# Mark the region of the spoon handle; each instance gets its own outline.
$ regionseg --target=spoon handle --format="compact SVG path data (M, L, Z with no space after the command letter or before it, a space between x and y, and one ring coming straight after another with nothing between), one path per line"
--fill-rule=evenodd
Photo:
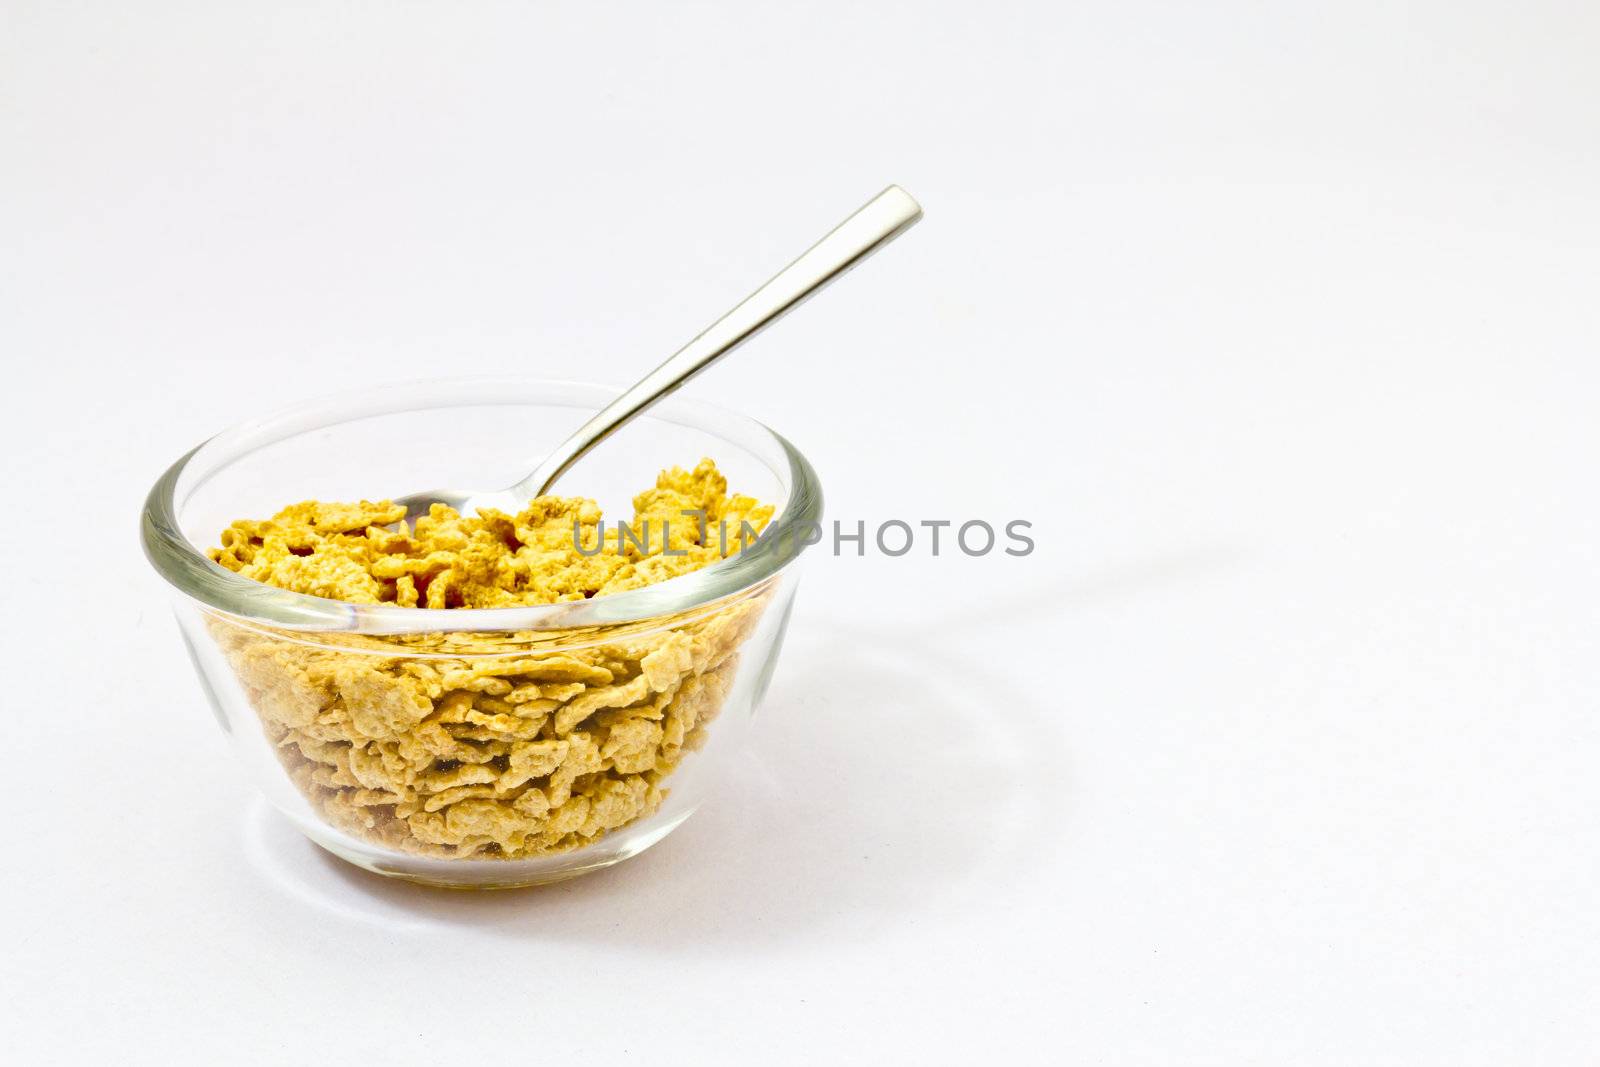
M509 490L521 500L545 494L556 480L592 448L641 413L898 236L923 216L919 204L898 185L890 185L771 279L584 424L527 477Z

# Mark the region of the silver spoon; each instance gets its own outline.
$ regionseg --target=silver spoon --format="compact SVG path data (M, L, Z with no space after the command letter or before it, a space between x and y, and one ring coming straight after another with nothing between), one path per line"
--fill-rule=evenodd
M591 449L648 408L898 236L922 217L920 205L900 187L892 184L780 272L584 424L523 479L504 489L492 491L438 489L401 496L394 502L405 505L410 522L427 513L433 502L445 503L464 515L486 507L514 514L522 510L530 499L546 494L559 477Z

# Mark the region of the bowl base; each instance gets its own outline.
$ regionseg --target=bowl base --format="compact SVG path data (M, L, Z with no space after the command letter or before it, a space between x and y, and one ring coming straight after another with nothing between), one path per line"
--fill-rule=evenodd
M398 856L388 851L379 851L357 839L319 823L312 826L290 816L301 833L324 850L353 865L382 876L436 888L459 890L493 890L526 888L559 882L613 866L637 855L666 837L694 813L692 808L617 831L580 850L523 860L454 860L420 856Z

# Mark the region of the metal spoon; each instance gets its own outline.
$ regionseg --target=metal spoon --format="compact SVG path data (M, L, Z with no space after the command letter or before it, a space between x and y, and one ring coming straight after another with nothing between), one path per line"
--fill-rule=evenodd
M445 503L465 515L484 507L515 514L531 499L546 494L556 480L593 447L693 377L904 232L923 216L919 204L901 188L892 184L789 265L584 424L523 479L505 489L490 491L439 489L398 497L395 502L405 505L410 522L427 513L433 502Z

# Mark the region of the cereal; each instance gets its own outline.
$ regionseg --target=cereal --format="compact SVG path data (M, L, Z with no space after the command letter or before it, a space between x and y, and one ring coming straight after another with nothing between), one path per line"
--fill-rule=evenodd
M293 781L331 824L377 844L435 856L525 858L578 848L657 810L683 754L702 743L734 680L740 646L758 623L772 586L767 585L695 614L587 634L544 652L506 640L548 635L428 633L364 644L309 643L292 633L242 626L213 614L211 628ZM691 471L672 468L636 498L632 537L600 529L600 510L591 500L541 497L515 516L488 510L468 518L440 505L407 530L403 509L387 502L295 504L267 520L232 523L211 555L219 565L261 582L317 596L406 607L497 607L557 603L633 589L695 570L739 550L738 530L762 531L774 510L747 497L727 495L725 479L708 459Z

